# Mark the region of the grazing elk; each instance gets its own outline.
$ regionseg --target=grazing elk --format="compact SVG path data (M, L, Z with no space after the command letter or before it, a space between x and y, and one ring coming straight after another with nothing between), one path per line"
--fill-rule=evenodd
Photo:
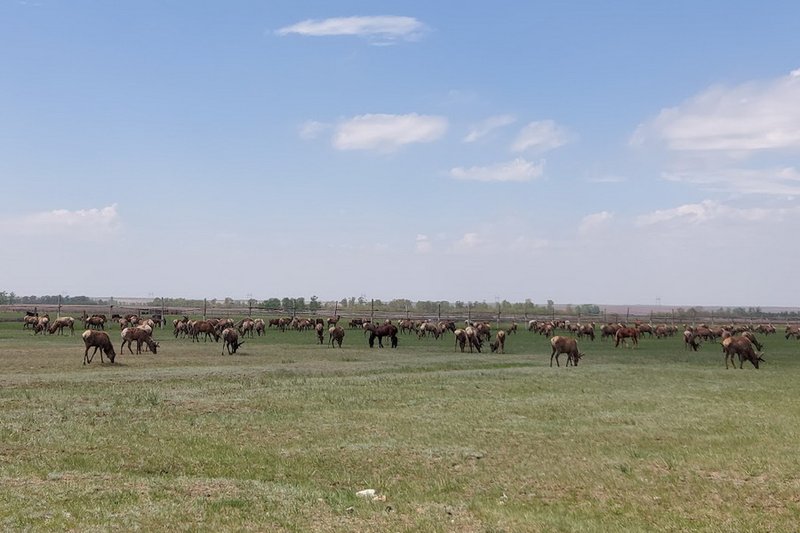
M227 348L229 355L235 354L239 347L243 345L244 341L239 342L239 333L235 327L228 327L223 330L221 335L224 343L221 355L224 355L225 348Z
M364 326L365 330L370 332L369 343L370 348L374 348L374 342L377 337L380 348L383 348L382 338L386 336L390 337L392 348L397 348L398 342L397 332L398 334L398 328L389 322L388 324L377 326L370 324Z
M159 345L152 338L152 328L146 328L135 326L122 329L121 336L123 340L120 351L122 353L126 344L128 345L129 351L132 355L133 353L131 346L132 342L136 340L137 346L136 354L141 354L141 350L142 344L146 344L148 348L154 355L157 354L157 349Z
M700 337L696 336L692 330L688 329L684 331L684 346L686 350L690 349L696 352L700 346Z
M92 315L92 316L84 318L84 324L86 328L104 330L104 325L106 321L105 315Z
M62 317L55 320L48 330L50 334L54 334L57 330L61 334L63 334L63 329L68 327L70 331L70 335L74 335L74 319L71 317Z
M459 328L454 331L455 342L454 347L455 352L456 347L460 347L461 352L463 353L468 339L465 330Z
M342 327L336 326L331 326L329 329L329 343L331 347L334 347L334 342L338 343L339 348L341 348L343 339L345 335L345 331Z
M318 341L320 345L324 344L324 325L318 322L315 326L315 331Z
M263 333L265 336L266 325L264 320L260 318L258 318L254 320L254 327L256 334L260 337Z
M31 314L27 314L23 319L23 329L28 329L34 327L38 323L39 319L38 314L35 315Z
M216 329L216 321L208 320L201 320L194 323L191 330L192 340L194 342L199 342L199 336L202 332L204 335L204 341L207 341L209 337L213 338L215 342L219 341L220 336Z
M567 361L566 366L570 366L570 364L577 366L579 361L585 354L578 351L577 340L571 337L555 336L550 339L552 350L551 355L550 366L552 367L554 357L557 365L560 366L559 359L559 355L563 353L567 355Z
M469 348L471 354L475 349L481 354L482 341L477 329L473 326L465 326L464 330Z
M494 342L490 343L490 348L492 353L499 351L501 353L505 353L504 349L504 345L506 337L506 332L501 329L496 334L496 338Z
M615 337L615 347L619 347L619 346L622 341L623 345L627 345L626 339L631 339L632 343L632 347L638 346L638 340L639 332L637 328L629 327L621 327L616 330Z
M83 365L91 363L95 354L100 350L101 359L101 363L104 363L103 353L107 356L113 365L116 355L114 348L109 338L108 334L103 331L99 331L88 329L81 335L86 347L84 356ZM95 348L90 358L88 352L90 348Z
M759 367L759 362L765 362L761 353L756 353L753 345L749 338L742 336L733 336L725 339L722 343L725 359L726 369L729 368L728 361L730 360L731 365L735 368L734 356L738 356L740 364L739 368L742 369L745 360L750 361L757 370Z
M255 326L255 321L249 318L244 318L246 319L241 320L238 327L240 334L244 337L249 335L252 339Z

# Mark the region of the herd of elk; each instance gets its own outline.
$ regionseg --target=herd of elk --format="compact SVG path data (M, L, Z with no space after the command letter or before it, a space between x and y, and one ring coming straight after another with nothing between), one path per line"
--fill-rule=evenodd
M266 334L266 328L275 325L283 331L288 327L299 331L314 330L318 344L324 344L325 323L330 324L328 328L328 345L342 348L344 329L338 326L341 316L337 315L328 319L288 317L266 320L247 317L236 323L230 318L191 320L187 315L173 321L175 337L190 337L193 342L199 342L202 334L205 342L210 338L217 342L223 338L223 350L233 355L243 343L240 337ZM454 321L441 321L400 319L396 327L389 319L379 326L366 319L354 319L349 322L349 327L360 327L369 338L368 345L374 347L375 338L383 349L383 337L390 337L392 349L398 347L398 332L415 332L419 338L430 337L437 339L449 331L454 334L455 349L482 352L483 342L489 342L491 352L505 353L505 343L509 334L517 332L517 325L514 321L507 330L497 330L492 343L490 323L467 320L464 328L456 328ZM684 326L684 344L686 349L698 351L703 343L714 342L722 345L727 369L738 356L740 369L747 360L757 369L763 360L763 344L755 337L756 332L765 336L776 334L776 328L770 324L749 325L737 324L714 326L699 324L695 326ZM584 354L577 349L577 339L554 333L562 330L579 338L586 337L594 341L595 323L580 324L567 321L542 321L530 320L526 329L549 337L552 349L551 358L560 366L558 354L567 354L567 366L576 365ZM131 355L133 340L137 343L136 353L141 353L143 345L155 355L160 345L152 338L153 327L163 324L163 318L159 315L143 318L133 314L124 316L114 315L111 321L120 323L122 342L120 353L127 346ZM600 326L601 340L610 337L615 338L615 347L629 344L636 348L643 335L660 339L673 336L677 330L675 326L643 324L637 321L633 325L610 323ZM106 322L106 315L98 314L88 316L84 313L83 320L86 330L82 335L85 345L84 364L90 363L98 350L113 363L116 353L103 329ZM67 327L73 335L75 319L65 316L52 321L47 314L41 316L28 311L22 320L24 328L32 328L34 335L41 333L62 334ZM794 337L800 339L800 326L787 325L784 334L787 339ZM92 355L88 353L90 348L94 348Z

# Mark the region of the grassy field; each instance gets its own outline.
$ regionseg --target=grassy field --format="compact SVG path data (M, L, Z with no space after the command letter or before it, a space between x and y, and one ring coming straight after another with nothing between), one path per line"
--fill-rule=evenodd
M79 336L33 336L16 322L0 323L0 524L2 530L360 531L796 531L800 522L800 342L768 337L762 369L726 370L719 345L704 345L699 353L685 352L681 339L644 339L637 350L615 348L609 342L581 342L586 355L578 368L550 368L548 339L524 331L508 338L505 355L454 353L452 335L440 341L401 336L399 349L369 349L362 333L348 329L343 350L316 345L313 332L270 332L264 338L248 339L238 354L221 356L221 345L172 338L170 330L157 331L159 354L119 355L116 364L82 366L83 346ZM356 496L361 489L375 489L375 499ZM112 341L119 348L119 329L111 329Z

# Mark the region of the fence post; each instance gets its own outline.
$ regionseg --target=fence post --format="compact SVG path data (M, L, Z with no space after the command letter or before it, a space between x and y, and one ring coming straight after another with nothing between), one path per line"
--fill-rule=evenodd
M203 313L203 320L206 320L207 314L207 298L204 298Z

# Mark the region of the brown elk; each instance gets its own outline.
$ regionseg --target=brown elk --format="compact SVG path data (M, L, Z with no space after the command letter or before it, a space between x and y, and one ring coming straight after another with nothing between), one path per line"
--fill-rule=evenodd
M126 344L128 345L129 351L132 355L133 353L131 346L132 342L136 340L137 346L136 354L141 354L141 350L142 344L146 344L149 350L155 355L159 346L152 338L152 328L145 328L134 326L123 329L121 333L123 341L121 345L120 352L122 353Z
M463 353L468 339L465 330L459 328L454 331L455 342L454 347L455 352L456 347L460 347L461 352Z
M567 355L567 361L566 366L570 366L570 364L577 366L579 361L585 354L578 351L577 340L571 337L555 336L550 339L552 350L551 355L550 366L552 367L554 357L557 365L560 366L559 359L559 355L563 353Z
M639 332L637 328L629 327L622 327L617 329L615 335L615 347L619 347L621 341L625 345L627 345L626 339L631 339L632 343L632 347L638 346L638 340Z
M99 331L88 329L81 335L86 347L84 356L83 365L91 363L95 354L100 350L101 359L101 363L104 363L103 354L109 357L110 363L114 363L116 355L114 348L109 338L108 334L103 331ZM90 348L95 348L90 358L88 352Z
M240 334L244 337L249 335L252 339L255 326L255 321L249 318L244 318L239 324L238 328Z
M722 343L725 359L726 369L729 368L728 361L730 360L732 366L735 368L734 356L738 356L740 364L739 368L742 369L745 360L750 361L757 370L759 367L759 362L765 362L761 353L756 353L753 345L749 338L742 336L733 336L725 339Z
M194 342L199 342L199 336L202 332L204 335L204 341L207 341L209 337L213 338L215 342L218 342L220 337L215 327L216 323L210 320L201 320L194 323L191 330L192 340Z
M254 327L256 334L260 337L263 333L265 336L266 325L264 320L260 318L258 318L254 320Z
M482 341L477 329L471 325L465 327L464 330L469 348L469 349L472 354L474 349L481 353Z
M345 335L345 330L338 326L331 326L329 329L329 343L331 347L334 347L334 343L335 341L338 345L341 349L343 339Z
M700 337L696 336L693 331L688 329L684 331L684 345L685 349L691 349L696 352L700 346Z
M92 315L92 316L84 318L84 323L86 328L93 329L91 328L97 329L104 330L104 326L106 319L104 315Z
M48 330L50 334L54 334L58 330L59 334L63 334L63 328L69 328L71 335L74 335L74 319L71 317L62 317L55 320Z
M245 341L239 342L239 333L236 328L232 327L228 327L223 330L221 335L224 342L222 351L221 355L224 355L225 348L227 348L229 355L235 354L239 347L243 345Z
M315 332L320 345L324 344L324 325L319 323L318 322L315 326Z
M374 348L374 342L377 337L380 348L383 348L382 338L386 336L390 337L392 348L397 348L398 342L397 334L399 329L393 324L389 323L378 326L373 325L375 324L369 324L364 326L365 330L370 332L369 343L370 348Z
M505 353L504 349L504 345L506 337L506 332L501 329L496 334L496 338L494 342L490 343L490 348L492 353L499 351L501 353Z

